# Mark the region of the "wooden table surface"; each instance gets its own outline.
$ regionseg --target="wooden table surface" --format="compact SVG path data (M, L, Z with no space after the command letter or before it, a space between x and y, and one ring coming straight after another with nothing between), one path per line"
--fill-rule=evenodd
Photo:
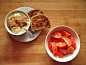
M0 65L86 65L86 0L0 0ZM51 28L42 30L41 34L34 40L31 42L22 43L17 41L12 38L6 30L4 25L4 21L5 17L7 14L9 12L17 8L19 8L20 7L30 7L35 9L39 9L43 11L46 16L48 16L49 19L51 24ZM80 50L77 56L71 61L64 63L57 62L50 58L46 51L45 46L45 39L47 34L50 30L56 26L60 26L58 25L66 25L74 29L78 34L80 38Z

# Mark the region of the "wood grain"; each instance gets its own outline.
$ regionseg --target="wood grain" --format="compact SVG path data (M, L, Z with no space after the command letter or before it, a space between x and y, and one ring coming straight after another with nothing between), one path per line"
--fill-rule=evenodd
M0 65L86 65L86 55L85 57L86 53L86 0L0 0ZM35 9L39 9L43 11L46 16L48 16L49 19L51 24L51 28L42 30L41 34L33 41L24 43L23 42L19 42L13 39L6 30L4 24L4 20L7 14L11 11L17 8L19 8L20 7L30 7ZM60 25L66 25L74 29L78 34L80 38L80 50L78 55L71 61L64 63L57 62L50 58L50 57L47 52L45 48L45 39L48 32L53 28L57 26L59 26Z

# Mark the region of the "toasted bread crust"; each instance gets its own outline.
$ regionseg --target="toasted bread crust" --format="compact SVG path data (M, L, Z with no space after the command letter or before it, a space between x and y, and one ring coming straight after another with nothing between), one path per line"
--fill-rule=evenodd
M31 18L31 29L33 32L37 30L45 29L46 28L50 28L50 21L47 19L49 18L42 14L38 15L36 15L32 17Z
M28 14L30 17L30 18L36 15L45 14L40 10L33 10L28 13Z

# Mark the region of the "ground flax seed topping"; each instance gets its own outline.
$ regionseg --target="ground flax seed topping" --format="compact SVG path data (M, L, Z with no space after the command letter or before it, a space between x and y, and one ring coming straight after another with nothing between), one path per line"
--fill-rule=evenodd
M15 15L15 14L10 16L7 21L7 25L8 27L12 32L17 34L18 33L24 32L25 30L24 31L23 27L27 27L28 23L28 21L29 21L25 15L22 15L17 13L17 15Z

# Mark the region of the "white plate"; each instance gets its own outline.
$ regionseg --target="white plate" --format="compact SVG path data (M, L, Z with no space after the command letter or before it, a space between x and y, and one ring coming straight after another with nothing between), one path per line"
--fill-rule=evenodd
M26 32L25 34L17 36L9 34L16 40L22 42L29 42L33 40L38 37L41 32L41 30L37 30L39 31L35 31L33 34L33 37L32 37ZM19 10L23 11L27 13L31 11L32 9L33 11L33 8L27 7L21 7L16 9ZM32 30L30 29L29 29L30 31Z

